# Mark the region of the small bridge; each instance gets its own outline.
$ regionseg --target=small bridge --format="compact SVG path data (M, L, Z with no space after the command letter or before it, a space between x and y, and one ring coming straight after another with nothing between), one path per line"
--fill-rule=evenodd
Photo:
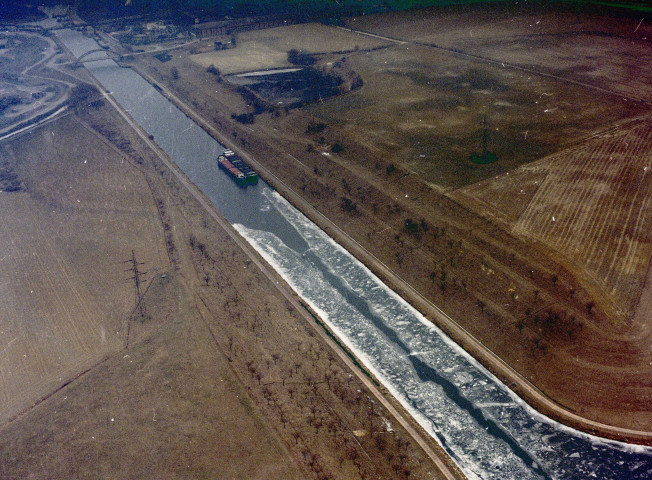
M97 48L84 53L78 58L76 60L59 64L60 65L69 65L74 68L82 67L84 64L94 62L110 59L117 60L122 60L127 57L146 54L151 52L138 52L119 54L107 49L101 48ZM98 58L89 58L91 55L101 52L106 54Z
M193 40L193 41L179 45L147 51L142 51L119 54L105 48L96 48L84 53L74 61L58 64L61 65L70 65L74 67L80 67L87 63L110 59L117 60L122 60L128 57L133 57L143 55L152 55L171 50L187 47L187 46L198 42L200 40ZM105 55L100 58L87 58L91 55L102 51Z
M123 55L118 54L111 51L107 49L101 48L97 48L84 53L73 63L78 64L82 64L90 62L105 60L108 58L113 59L117 59L119 60L123 58ZM102 58L87 58L90 56L99 52L103 52L106 56Z

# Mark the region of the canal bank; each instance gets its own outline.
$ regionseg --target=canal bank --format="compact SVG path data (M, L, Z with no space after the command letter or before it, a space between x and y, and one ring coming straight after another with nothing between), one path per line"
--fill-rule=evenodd
M519 396L539 412L570 427L601 437L644 445L652 445L652 435L647 432L621 428L587 419L556 402L548 396L496 355L443 311L427 299L387 266L316 209L275 174L238 146L234 144L193 109L165 86L157 82L141 68L128 66L152 85L207 133L221 144L233 149L257 170L269 184L293 205L365 265L386 284L404 298L475 358L479 359L482 364Z
M587 471L606 478L645 478L650 471L650 458L647 450L605 441L574 432L544 418L526 406L492 375L487 372L361 265L356 262L327 236L264 184L246 196L215 174L214 158L222 148L203 137L181 112L175 112L151 86L144 87L137 78L129 77L109 60L92 65L91 70L107 88L215 205L308 302L416 418L455 458L470 478L584 478ZM89 39L68 38L74 49ZM423 374L422 362L438 374Z

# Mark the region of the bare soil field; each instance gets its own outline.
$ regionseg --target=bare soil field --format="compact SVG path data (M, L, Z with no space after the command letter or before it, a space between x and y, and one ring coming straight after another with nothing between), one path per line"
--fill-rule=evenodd
M149 79L167 87L228 139L231 146L258 164L275 187L297 201L318 224L323 213L349 236L337 238L344 243L354 240L445 312L477 339L565 409L607 424L650 431L650 388L649 315L641 322L631 320L645 279L645 257L649 255L645 224L644 205L650 195L646 177L635 168L644 166L647 152L639 148L637 156L620 164L643 182L637 195L612 172L602 180L611 182L606 195L601 209L610 215L601 221L579 203L574 215L584 213L586 221L566 241L560 229L549 246L536 236L553 238L536 230L543 220L525 225L529 234L517 235L500 215L520 215L538 193L542 201L531 205L543 213L545 189L537 193L551 172L550 188L556 171L569 155L568 173L595 166L577 152L601 151L597 143L620 125L624 136L648 142L644 126L634 126L649 110L643 102L625 98L618 84L582 85L583 79L561 78L553 71L527 71L517 65L501 66L499 59L487 59L415 43L406 32L405 42L378 51L322 54L321 63L344 59L365 81L360 91L297 110L268 112L256 115L254 124L241 125L230 116L252 111L253 106L225 81L221 82L182 54L166 63L140 58L136 68ZM445 16L434 9L404 14L364 17L366 31L399 37L391 28L412 31L410 15L418 17L414 30L422 24L454 43L456 36L469 38L469 24L493 39L498 35L492 24L509 24L514 35L525 34L543 18L540 11L492 12L490 27L482 29L483 15L466 12ZM570 263L553 242L580 241L592 248L604 239L607 249L617 247L632 254L626 262L622 253L600 251ZM491 192L470 201L476 182L497 177L506 186L507 172L522 184L518 198L506 191L490 201ZM472 165L461 152L480 148L483 118L487 116L489 149L503 149L498 162L488 165ZM615 78L639 80L642 65L627 55L605 57L597 47L589 59L607 70L612 63L628 62L628 76ZM550 32L569 31L567 13L551 12L546 25ZM611 32L618 28L610 18L590 17L590 29ZM630 35L636 43L649 26L632 26ZM613 225L628 217L631 227L624 233ZM544 169L526 168L549 159L557 159ZM583 190L591 191L590 175L584 174ZM532 39L515 47L529 51ZM605 282L590 270L610 275ZM371 95L377 84L380 92L378 99ZM424 160L437 154L439 163ZM420 303L408 290L400 292ZM172 76L172 68L178 68L179 78Z
M165 279L155 278L147 293L149 319L146 323L134 322L132 333L144 340L99 364L84 376L0 430L1 449L0 474L3 478L39 478L43 479L82 478L129 479L140 478L241 478L298 479L303 477L288 459L287 452L251 403L246 390L237 380L206 332L196 320L199 315L194 306L188 303L189 295L180 279L171 274Z
M630 99L643 99L649 102L652 98L652 77L648 69L640 68L651 61L650 40L652 36L652 25L638 17L612 17L575 11L549 10L542 6L525 7L484 5L479 8L472 7L444 8L436 10L436 14L423 14L434 10L415 10L395 14L393 22L387 22L383 15L370 15L351 19L346 23L351 28L406 41L449 49L495 61L501 64L514 65L612 91Z
M212 51L191 55L192 60L205 68L213 65L224 74L229 74L291 66L287 59L287 52L292 49L301 50L313 54L330 53L334 51L344 52L362 49L363 50L380 47L389 43L380 39L360 36L344 30L335 30L326 26L313 24L309 25L300 24L257 31L241 32L237 37L237 43L235 48L219 51Z
M573 265L577 275L601 289L595 296L602 308L613 313L621 322L627 323L637 306L652 256L651 218L652 184L652 125L650 116L628 121L579 145L501 176L454 192L452 196L463 203L468 197L470 208L504 221L513 233L544 245L568 265Z
M12 163L14 171L24 186L24 191L0 194L3 230L0 234L3 254L0 270L2 281L1 330L3 335L0 419L6 421L107 355L123 347L126 336L126 320L134 306L133 283L126 281L124 261L130 258L132 248L152 269L165 268L168 262L164 245L148 239L161 237L162 231L156 209L143 178L122 157L74 118L68 117L2 145L2 155Z

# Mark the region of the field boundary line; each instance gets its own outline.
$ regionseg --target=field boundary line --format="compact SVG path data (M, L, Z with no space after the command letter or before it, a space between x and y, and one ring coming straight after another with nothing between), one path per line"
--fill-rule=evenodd
M32 410L52 397L90 372L113 358L117 358L117 354L121 353L124 350L120 349L116 351L108 354L103 357L62 383L59 387L42 396L31 405L25 408L0 424L0 431L7 425L28 414Z
M647 100L594 85L564 77L540 70L526 67L512 63L502 61L452 48L430 43L413 40L403 40L396 38L374 34L366 31L343 27L336 27L352 32L385 40L394 42L400 45L408 44L436 49L454 55L458 55L487 63L504 68L508 68L539 76L553 79L589 89L596 90L611 95L617 96L628 100L648 104Z

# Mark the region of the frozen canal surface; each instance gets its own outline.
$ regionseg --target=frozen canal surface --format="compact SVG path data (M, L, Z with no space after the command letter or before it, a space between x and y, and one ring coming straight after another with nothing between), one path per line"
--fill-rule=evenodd
M86 64L88 68L125 109L156 141L217 208L315 310L437 441L441 443L470 479L520 480L531 479L551 479L646 480L652 478L652 449L604 440L572 430L546 418L529 407L479 364L379 280L367 269L263 182L246 190L238 188L216 165L216 156L225 150L132 70L119 68L111 59ZM75 31L63 30L56 34L76 56L97 48L97 43Z

